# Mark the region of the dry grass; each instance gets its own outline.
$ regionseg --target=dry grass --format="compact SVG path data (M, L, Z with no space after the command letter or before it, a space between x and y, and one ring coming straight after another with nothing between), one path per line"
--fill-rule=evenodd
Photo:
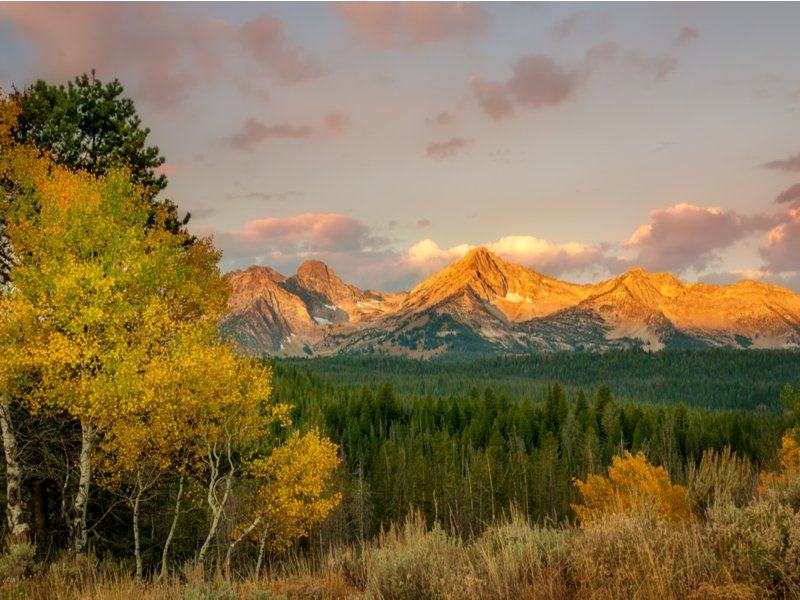
M711 599L800 598L800 513L772 498L737 507L735 503L709 502L706 517L671 525L653 515L613 515L582 526L542 527L517 514L468 541L448 535L438 526L428 527L417 514L361 547L336 548L324 556L291 558L258 579L252 573L230 581L219 575L211 577L190 563L166 581L138 581L125 569L90 559L79 562L64 560L45 566L34 564L29 549L17 549L0 556L0 600L23 598L42 600L229 600L306 599L333 600L454 599L479 600L506 599Z

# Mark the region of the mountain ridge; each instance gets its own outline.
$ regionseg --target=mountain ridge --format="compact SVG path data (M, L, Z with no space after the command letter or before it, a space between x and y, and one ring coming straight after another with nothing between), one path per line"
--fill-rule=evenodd
M221 322L222 331L249 353L274 355L395 354L418 357L520 353L564 350L599 351L612 348L639 347L649 351L672 347L800 348L800 295L775 285L745 280L726 286L684 282L670 273L650 273L638 267L596 284L579 284L562 281L505 260L485 248L476 248L415 286L410 292L388 293L360 289L341 280L329 266L319 261L307 261L288 277L268 267L254 267L225 274L231 285L230 311Z

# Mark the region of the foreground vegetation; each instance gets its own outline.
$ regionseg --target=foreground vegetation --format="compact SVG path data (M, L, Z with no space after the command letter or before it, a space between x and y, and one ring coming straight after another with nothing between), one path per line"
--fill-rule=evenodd
M4 556L0 565L3 597L33 597L45 599L100 598L378 598L389 599L414 598L663 598L720 599L795 598L800 594L800 461L795 441L787 439L782 465L776 473L762 478L761 490L757 495L749 464L729 453L707 452L688 489L665 483L665 471L649 466L641 455L618 460L606 479L599 477L585 485L609 485L610 495L594 495L584 489L584 506L599 510L580 525L538 525L513 510L475 536L450 535L437 523L427 524L418 512L410 514L402 524L394 524L371 541L309 553L289 553L271 563L268 573L258 576L249 570L232 579L221 574L208 578L191 562L165 580L136 581L123 566L106 563L65 561L37 567L28 563L29 555ZM40 569L35 578L25 578L25 568ZM675 503L676 494L689 510L685 512ZM670 510L663 510L663 500L670 498Z

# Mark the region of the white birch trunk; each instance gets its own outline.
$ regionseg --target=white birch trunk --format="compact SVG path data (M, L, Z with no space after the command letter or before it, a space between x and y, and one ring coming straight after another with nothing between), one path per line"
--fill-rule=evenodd
M137 580L141 581L143 574L143 567L141 553L139 523L139 519L141 502L141 498L144 490L143 489L141 478L141 472L137 470L137 479L136 492L133 503L133 522L134 544L136 567L136 576Z
M208 463L211 471L207 496L207 501L211 511L212 519L208 534L198 554L197 562L202 565L217 531L226 504L232 488L235 471L231 454L231 441L229 437L226 444L224 457L229 464L229 472L223 476L220 476L220 465L223 457L214 447L209 447L208 454ZM221 498L218 493L218 488L224 480L224 491Z
M3 445L6 467L6 509L7 521L11 537L14 542L30 542L30 525L25 521L22 499L22 487L23 473L18 453L19 451L16 437L13 427L10 405L0 397L0 427L2 431Z
M73 542L73 551L76 556L82 555L86 552L87 540L87 514L92 472L91 461L95 432L92 424L81 423L81 449L79 461L79 475L78 488L73 506L72 530Z
M169 549L175 533L180 513L180 507L181 499L184 488L184 474L182 471L180 478L179 486L175 503L175 508L171 526L162 551L161 568L159 576L159 581L166 577L168 570L168 557Z
M233 551L238 544L247 536L251 533L261 524L262 518L260 515L250 523L247 528L244 529L240 535L229 544L226 554L225 563L225 572L227 577L230 578L231 573L230 569L231 565Z

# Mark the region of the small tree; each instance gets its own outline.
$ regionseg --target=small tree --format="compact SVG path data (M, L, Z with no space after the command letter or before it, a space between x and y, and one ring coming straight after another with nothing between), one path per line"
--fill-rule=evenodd
M575 484L582 496L583 504L571 505L579 519L585 523L593 521L613 513L629 514L634 513L651 512L670 521L677 521L688 518L692 512L687 489L679 485L672 484L664 468L652 466L641 452L634 456L626 451L623 458L615 455L608 469L608 478L597 475L589 475L585 482L575 480Z
M252 460L247 469L256 482L256 487L246 500L247 521L240 523L228 548L226 559L226 571L230 571L231 556L235 547L248 536L255 536L259 541L259 553L256 566L256 573L260 572L265 546L272 550L286 549L295 539L308 535L312 526L324 519L341 502L341 494L333 490L333 475L340 462L337 446L329 440L320 436L316 428L302 436L296 430L286 443L274 449L268 457Z

